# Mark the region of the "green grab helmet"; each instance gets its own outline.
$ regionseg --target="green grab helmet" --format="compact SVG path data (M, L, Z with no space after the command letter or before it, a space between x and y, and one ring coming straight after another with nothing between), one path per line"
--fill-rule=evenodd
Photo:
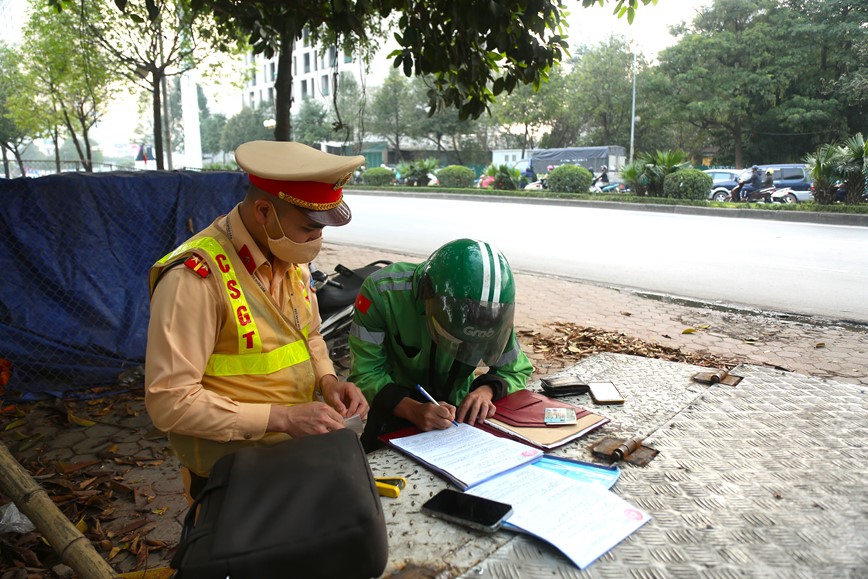
M490 366L500 358L512 334L515 302L515 284L509 264L503 254L486 242L468 239L459 239L447 243L435 251L417 270L417 296L424 301L426 320L429 333L439 348L449 352L457 361L475 366L481 361Z

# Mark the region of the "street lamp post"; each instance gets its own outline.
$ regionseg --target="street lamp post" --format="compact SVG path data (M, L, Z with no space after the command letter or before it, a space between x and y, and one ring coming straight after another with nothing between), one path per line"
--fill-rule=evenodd
M630 144L629 163L632 164L634 156L635 125L636 121L635 111L636 99L636 86L637 66L636 49L634 44L633 49L633 68L632 91L631 129L630 140Z

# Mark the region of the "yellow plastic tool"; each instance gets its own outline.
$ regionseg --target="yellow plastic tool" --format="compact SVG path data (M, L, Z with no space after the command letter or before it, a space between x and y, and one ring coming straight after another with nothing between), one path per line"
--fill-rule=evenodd
M375 477L375 482L379 495L392 498L398 498L401 489L405 488L406 484L405 478L399 477Z

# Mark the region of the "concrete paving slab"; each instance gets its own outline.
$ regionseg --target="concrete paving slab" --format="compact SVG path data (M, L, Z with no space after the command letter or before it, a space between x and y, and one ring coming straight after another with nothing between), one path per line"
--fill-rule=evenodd
M596 440L613 432L643 431L651 434L646 442L661 452L646 468L621 463L622 475L613 491L652 514L654 519L581 573L555 550L525 535L515 535L499 549L463 571L462 577L696 577L855 577L868 575L868 482L865 477L863 441L868 432L868 395L858 386L743 364L733 371L745 377L738 386L699 386L690 379L696 368L684 364L602 353L568 369L569 374L604 377L616 383L628 399L622 409L611 409L612 424L555 454L593 461L588 450ZM398 561L404 550L400 544L391 546ZM387 465L392 473L399 466L393 462ZM407 519L416 517L410 504ZM372 465L379 466L379 457L373 457Z

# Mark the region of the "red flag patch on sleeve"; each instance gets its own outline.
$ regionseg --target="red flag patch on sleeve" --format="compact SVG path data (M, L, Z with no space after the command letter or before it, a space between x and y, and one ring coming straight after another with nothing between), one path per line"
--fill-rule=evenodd
M372 303L370 300L361 293L359 293L354 305L355 309L365 315Z
M200 256L193 254L185 261L184 265L203 278L206 278L209 274L209 269L207 264Z

